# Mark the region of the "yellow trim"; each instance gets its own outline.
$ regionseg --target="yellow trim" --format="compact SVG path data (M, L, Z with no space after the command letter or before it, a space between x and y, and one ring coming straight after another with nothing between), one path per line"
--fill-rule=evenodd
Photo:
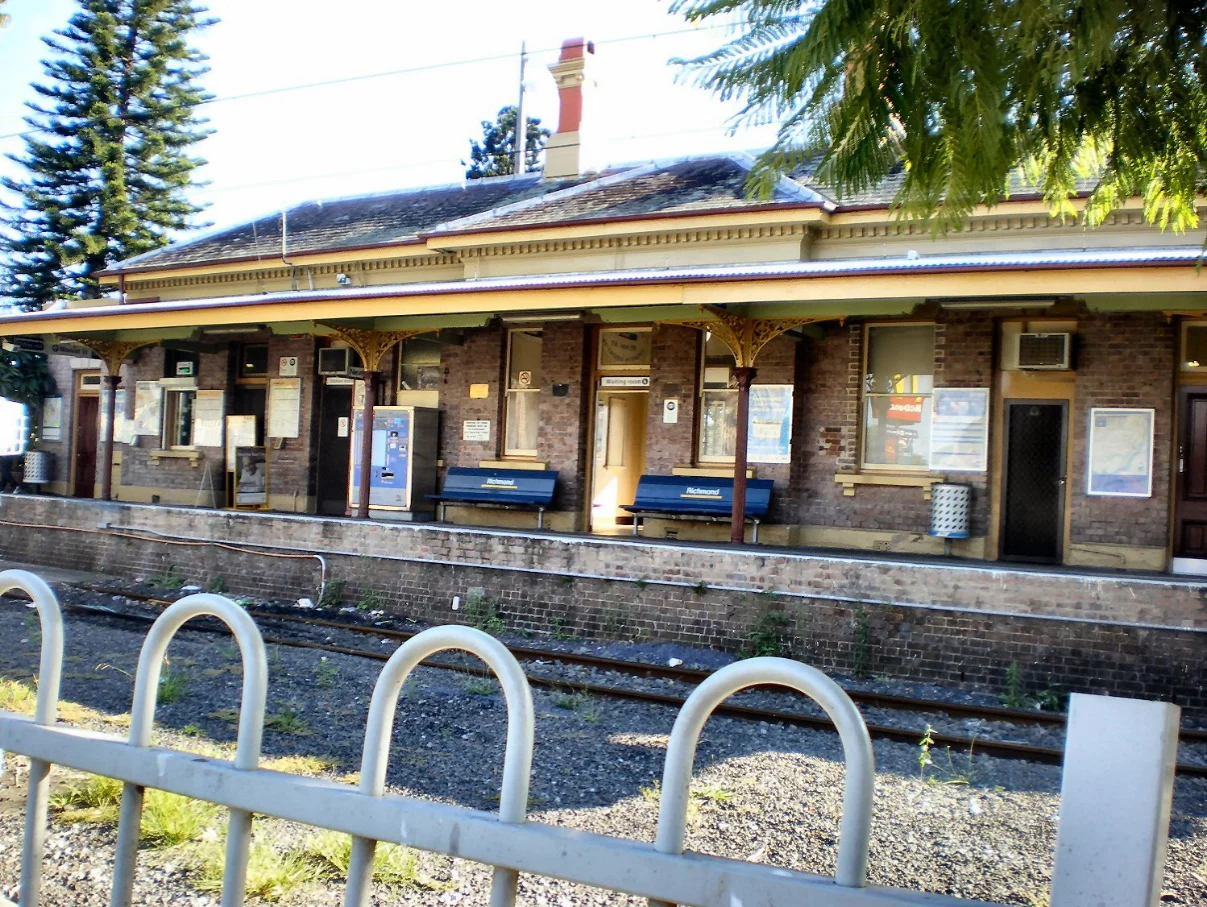
M539 461L507 459L508 460L492 459L479 461L479 468L511 469L516 470L541 471L547 470L547 463Z
M831 304L849 300L932 298L957 298L980 295L1009 296L1118 294L1151 292L1155 280L1160 280L1167 292L1202 293L1207 289L1207 275L1192 266L1183 267L1066 269L890 274L682 283L535 288L362 298L338 297L310 301L297 299L208 308L161 302L139 311L112 311L107 314L66 313L45 319L23 315L0 318L0 332L13 336L177 327L183 319L198 327L308 320L375 318L383 316L461 314L475 309L500 313L540 310L572 310L634 306L754 303L768 301Z
M923 500L931 500L931 485L945 481L945 476L932 474L922 475L908 475L876 472L870 473L835 473L834 482L843 485L843 496L854 496L859 485L918 487L923 490Z

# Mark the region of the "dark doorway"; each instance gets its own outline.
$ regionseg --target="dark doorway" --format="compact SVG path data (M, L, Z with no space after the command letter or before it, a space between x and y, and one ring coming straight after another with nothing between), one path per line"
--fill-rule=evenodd
M242 416L256 416L256 435L255 446L263 446L267 388L262 384L254 384L248 385L240 384L235 387L231 397L228 414Z
M350 421L352 405L353 389L351 385L323 384L321 405L317 486L319 513L325 515L343 515L347 514L350 458Z
M74 471L73 496L83 498L91 498L95 496L95 486L97 479L97 464L99 397L94 395L82 396L76 398Z
M1066 449L1066 403L1047 401L1006 401L1006 453L1003 501L1001 558L1039 562L1060 562L1062 553Z
M1176 480L1177 490L1175 520L1174 555L1178 557L1207 559L1207 388L1185 388L1180 391L1179 412L1179 443Z

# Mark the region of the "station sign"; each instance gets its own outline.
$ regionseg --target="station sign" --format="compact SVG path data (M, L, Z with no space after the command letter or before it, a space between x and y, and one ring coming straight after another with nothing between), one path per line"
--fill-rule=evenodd
M604 388L639 388L646 389L650 387L650 376L626 376L605 376L601 377L599 387Z

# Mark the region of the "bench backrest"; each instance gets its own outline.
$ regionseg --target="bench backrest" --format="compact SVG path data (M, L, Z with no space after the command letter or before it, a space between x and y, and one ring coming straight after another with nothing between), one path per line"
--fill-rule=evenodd
M722 516L732 512L734 479L730 478L704 478L698 477L645 475L640 478L633 509L678 513ZM763 518L768 511L773 483L771 479L747 479L746 512L747 517Z
M553 498L558 475L557 471L487 468L452 467L448 471L439 497L492 503L550 504Z

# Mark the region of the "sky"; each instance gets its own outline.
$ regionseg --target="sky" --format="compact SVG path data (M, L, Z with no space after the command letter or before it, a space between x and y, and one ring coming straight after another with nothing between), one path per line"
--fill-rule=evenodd
M203 86L218 99L201 108L215 132L195 149L205 160L193 198L207 206L198 223L233 224L310 200L461 181L471 137L481 138L481 123L517 99L520 42L528 42L526 112L556 128L557 94L548 69L564 39L583 36L595 42L599 89L584 113L584 153L601 165L723 150L760 150L774 139L773 126L742 128L730 135L738 103L725 103L690 82L669 59L708 51L723 41L727 31L714 25L694 28L668 11L669 0L534 0L513 4L475 0L423 4L407 0L209 0L209 13L221 21L194 37L194 44L211 58ZM29 83L42 78L43 36L64 25L76 8L75 0L10 0L4 5L13 22L0 33L0 154L20 153L25 102L34 96ZM20 167L0 157L0 175L20 175Z

